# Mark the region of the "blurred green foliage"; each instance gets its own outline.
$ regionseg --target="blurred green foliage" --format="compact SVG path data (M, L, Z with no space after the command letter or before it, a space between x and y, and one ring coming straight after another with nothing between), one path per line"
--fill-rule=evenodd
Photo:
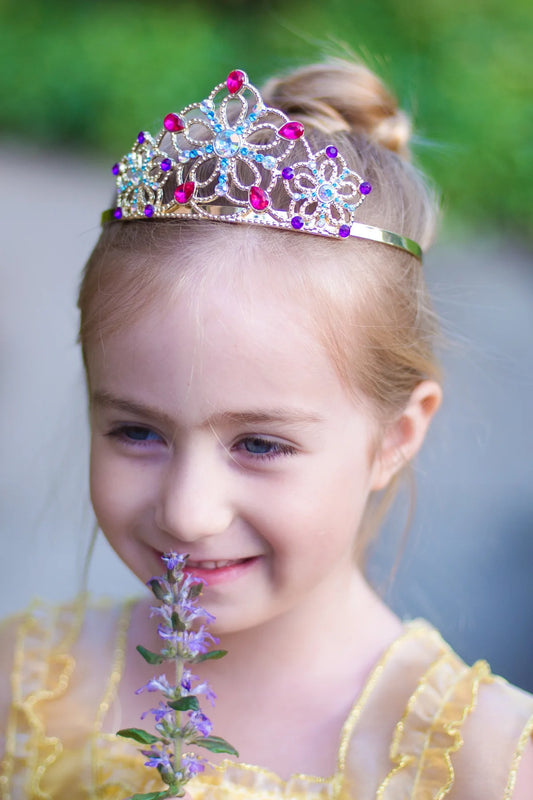
M529 195L533 181L531 69L533 14L531 0L299 0L206 0L202 2L119 0L26 0L19 2L0 1L0 126L5 136L13 135L45 146L93 149L115 158L129 148L137 129L158 130L162 115L201 98L234 67L243 67L257 84L270 74L332 54L345 54L344 44L355 51L393 87L404 107L414 115L419 138L415 150L418 160L442 189L445 207L453 223L533 234Z

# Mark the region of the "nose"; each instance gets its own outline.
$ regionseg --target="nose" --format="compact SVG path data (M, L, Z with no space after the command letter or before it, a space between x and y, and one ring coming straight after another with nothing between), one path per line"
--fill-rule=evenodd
M208 442L201 446L189 446L181 449L167 465L161 485L156 508L155 519L157 526L183 543L187 543L217 535L224 532L231 524L234 514L230 497L228 477L224 468L224 460Z

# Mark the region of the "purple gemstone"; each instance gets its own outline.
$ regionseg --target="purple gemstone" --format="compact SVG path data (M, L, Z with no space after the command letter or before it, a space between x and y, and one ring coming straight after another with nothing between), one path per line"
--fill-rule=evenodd
M372 187L370 183L366 182L362 182L359 187L359 190L362 195L367 195L372 191Z
M292 217L291 222L291 226L296 230L301 230L304 225L304 221L301 216L295 215L297 216Z
M341 225L338 232L341 238L345 238L349 236L351 230L349 226L347 225Z
M336 147L334 146L328 146L326 149L326 155L330 158L334 158L338 155L338 151Z
M121 219L122 217L122 209L119 207L118 207L114 209L113 214L114 218L117 219Z
M161 161L160 166L162 171L167 171L171 169L172 164L171 159L167 158L165 158Z
M147 217L152 217L154 213L154 207L149 204L145 206L144 211L144 215Z
M294 177L294 172L292 168L290 167L285 167L282 171L282 178L286 180L292 180Z
M115 163L112 168L112 171L113 175L118 175L120 170L120 165L117 163Z
M142 144L145 140L145 136L144 132L140 131L137 137L137 139L138 143Z

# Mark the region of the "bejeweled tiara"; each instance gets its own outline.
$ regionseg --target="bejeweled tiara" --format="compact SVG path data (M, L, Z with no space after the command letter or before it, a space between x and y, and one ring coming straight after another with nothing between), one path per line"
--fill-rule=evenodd
M289 119L282 111L265 105L257 88L250 83L245 72L234 69L223 83L216 86L205 100L189 105L179 112L166 114L161 132L155 138L143 131L139 133L131 151L112 167L117 186L116 207L103 213L102 221L179 218L211 219L224 222L263 225L345 240L348 236L380 242L406 251L421 260L421 247L408 237L355 221L356 211L372 190L370 183L347 166L345 159L333 144L314 152L305 136L303 124Z

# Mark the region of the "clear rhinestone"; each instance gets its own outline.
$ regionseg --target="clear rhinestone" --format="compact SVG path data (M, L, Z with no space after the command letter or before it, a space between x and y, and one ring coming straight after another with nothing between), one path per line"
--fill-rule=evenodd
M272 156L265 156L263 160L263 165L266 169L271 170L275 168L277 163L275 158Z
M217 155L221 157L232 157L239 151L241 144L241 138L235 131L228 129L218 133L214 141L214 149Z
M334 199L336 194L334 189L332 185L327 183L320 186L317 193L318 197L322 202L327 203L331 203Z

